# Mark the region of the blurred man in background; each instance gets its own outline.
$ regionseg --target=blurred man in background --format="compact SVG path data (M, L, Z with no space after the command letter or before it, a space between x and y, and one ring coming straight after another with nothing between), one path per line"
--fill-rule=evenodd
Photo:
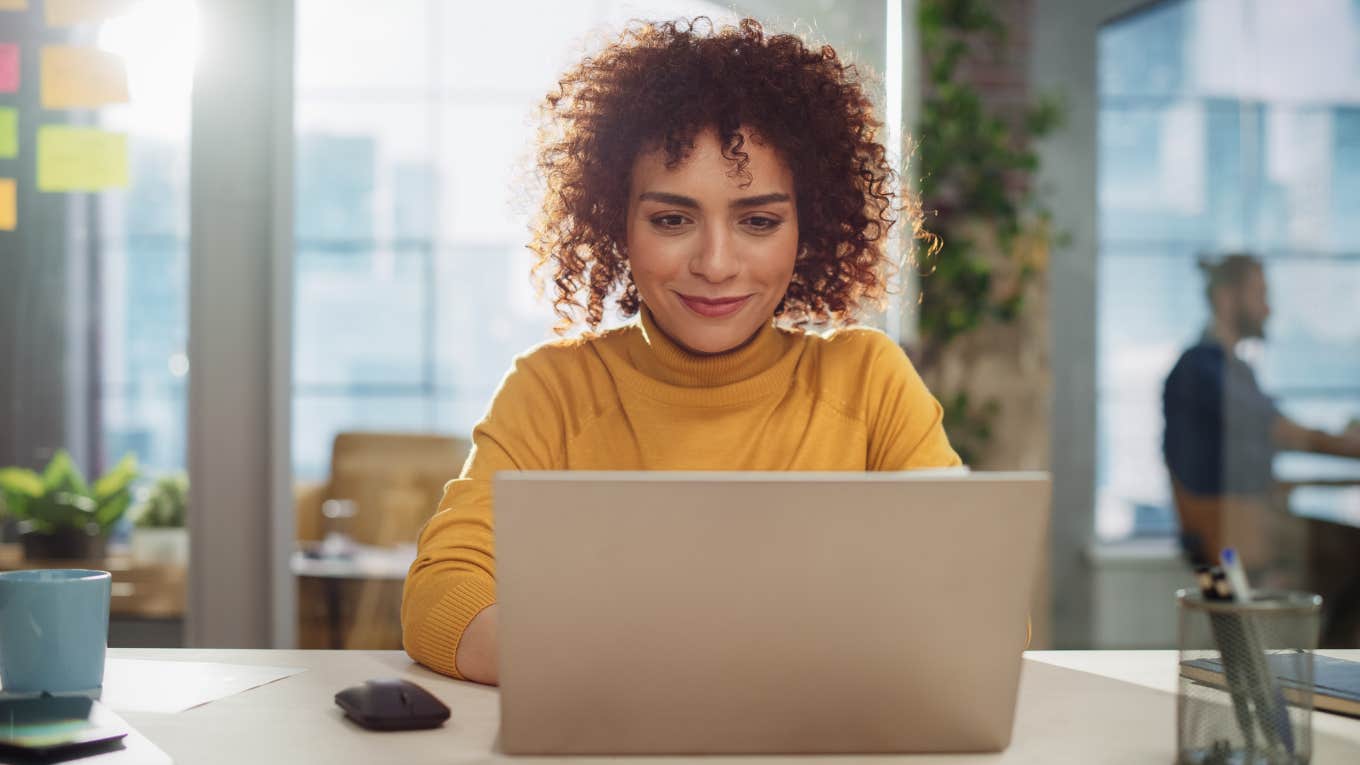
M1286 584L1299 569L1296 558L1302 547L1302 528L1282 509L1277 512L1272 497L1274 486L1272 463L1278 450L1292 450L1360 458L1360 428L1353 424L1342 436L1304 427L1285 416L1259 386L1251 368L1236 353L1240 340L1263 339L1270 311L1265 274L1259 258L1237 252L1202 264L1212 319L1198 343L1184 352L1165 382L1163 397L1165 422L1164 455L1172 479L1184 549L1193 564L1216 562L1222 546L1236 546L1247 564L1266 578L1265 584Z

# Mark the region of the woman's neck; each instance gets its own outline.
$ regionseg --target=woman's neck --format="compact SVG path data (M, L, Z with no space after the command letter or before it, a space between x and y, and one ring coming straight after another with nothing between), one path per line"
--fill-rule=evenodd
M766 329L766 325L762 325L750 336L733 347L719 351L706 352L692 349L666 331L655 319L654 314L651 318L651 323L655 330L678 349L691 355L702 358L711 358L737 352L747 347ZM639 311L646 310L645 305Z
M738 345L718 353L701 353L687 347L663 331L644 304L639 315L640 332L629 350L635 367L657 380L670 384L688 387L708 387L725 385L755 376L773 366L789 347L785 334L775 327L772 319L766 322L751 336Z

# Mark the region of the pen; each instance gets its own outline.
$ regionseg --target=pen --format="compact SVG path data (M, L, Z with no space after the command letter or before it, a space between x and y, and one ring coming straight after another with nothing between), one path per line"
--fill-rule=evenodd
M1220 650L1224 674L1239 727L1249 751L1255 749L1254 725L1250 704L1250 686L1238 662L1224 651L1222 647L1234 644L1240 637L1240 631L1227 615L1210 613L1209 617L1211 630ZM1221 595L1217 590L1214 570L1207 566L1199 566L1195 570L1202 597L1207 601L1227 600L1226 592ZM1217 578L1222 579L1221 571Z
M1259 653L1254 650L1254 644L1250 636L1250 625L1244 615L1228 613L1214 615L1213 619L1217 626L1216 637L1226 677L1229 667L1235 667L1241 699L1250 701L1251 709L1249 724L1254 730L1258 724L1267 739L1267 745L1273 749L1280 747L1281 743L1268 709L1268 693L1263 690L1262 680L1264 676L1259 663ZM1212 571L1214 599L1221 602L1235 602L1232 586L1221 568L1215 567ZM1248 742L1254 741L1249 735Z
M1241 561L1234 548L1229 547L1223 549L1220 555L1223 570L1232 588L1235 602L1248 603L1252 600L1252 593Z
M1248 654L1245 666L1252 676L1250 680L1258 719L1269 740L1281 743L1287 752L1292 754L1295 750L1287 705L1270 668L1260 637L1248 615L1244 614L1240 617L1244 647ZM1233 599L1236 603L1249 603L1251 599L1251 589L1239 556L1234 548L1223 548L1220 557Z

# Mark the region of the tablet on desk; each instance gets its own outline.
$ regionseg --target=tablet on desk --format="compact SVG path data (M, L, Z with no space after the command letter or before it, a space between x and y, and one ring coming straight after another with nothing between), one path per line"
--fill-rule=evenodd
M0 699L0 754L18 754L41 758L47 758L77 754L86 750L113 746L128 734L126 726L99 703L85 697L36 697Z

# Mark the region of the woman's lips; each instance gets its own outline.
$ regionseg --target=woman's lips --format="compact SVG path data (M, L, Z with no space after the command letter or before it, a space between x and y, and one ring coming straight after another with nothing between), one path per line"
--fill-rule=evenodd
M741 309L752 296L748 295L739 297L712 299L686 295L677 293L682 303L693 312L708 318L721 318L732 314Z

